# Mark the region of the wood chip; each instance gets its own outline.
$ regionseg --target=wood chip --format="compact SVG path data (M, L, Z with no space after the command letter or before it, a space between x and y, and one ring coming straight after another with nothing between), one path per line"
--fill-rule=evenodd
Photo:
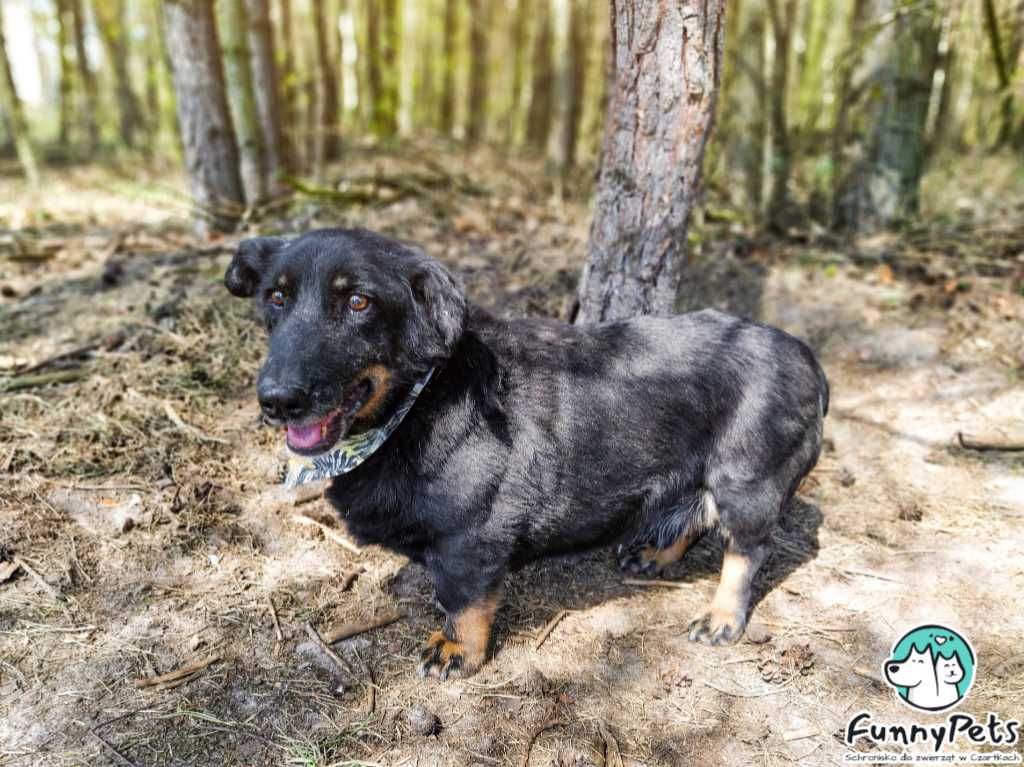
M405 617L405 613L397 612L368 621L344 624L326 631L322 636L324 641L329 645L380 628L387 626Z

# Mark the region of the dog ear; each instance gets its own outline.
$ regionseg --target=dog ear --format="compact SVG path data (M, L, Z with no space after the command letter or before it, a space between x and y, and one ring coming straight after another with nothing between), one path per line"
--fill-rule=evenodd
M238 297L248 298L254 295L262 274L273 255L287 243L284 239L275 237L257 237L241 241L224 276L224 283L229 292Z
M424 357L443 360L452 354L465 329L468 312L468 302L461 282L440 263L429 257L423 259L410 281L414 298L425 316L427 328L424 338L416 339Z

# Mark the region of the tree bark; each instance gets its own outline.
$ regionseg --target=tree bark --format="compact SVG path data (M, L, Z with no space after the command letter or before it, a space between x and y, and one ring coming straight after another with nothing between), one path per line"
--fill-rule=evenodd
M488 23L489 9L487 0L469 0L470 26L470 59L469 92L466 129L466 139L469 144L477 144L484 136L487 117L488 38Z
M248 32L253 92L255 96L263 149L263 168L265 176L265 188L269 194L278 194L281 190L282 177L289 169L287 149L282 130L282 115L278 76L269 6L269 0L246 0L246 9L249 27Z
M611 30L616 72L615 86L607 114L601 173L598 185L586 261L580 283L577 322L586 323L624 318L644 314L665 314L673 312L682 279L688 221L699 194L703 153L712 127L722 63L724 0L684 0L672 4L649 0L613 0Z
M399 38L398 0L367 0L367 81L371 111L371 126L374 134L382 138L391 138L397 134L397 119L399 103L397 62Z
M93 7L99 31L114 77L119 116L120 138L127 147L134 147L136 143L136 134L142 127L143 120L140 106L131 83L129 42L124 23L125 11L124 0L94 0Z
M37 186L39 182L38 168L26 118L13 76L7 51L3 22L2 3L0 3L0 112L5 114L18 159L29 185Z
M257 205L266 199L267 190L264 163L264 151L260 118L254 92L246 13L244 0L219 0L217 6L219 13L219 29L224 61L224 70L229 106L239 154L241 179L246 202L250 205Z
M296 129L299 124L298 113L298 76L295 66L294 44L292 18L292 0L280 0L279 7L281 65L280 68L281 124L282 137L287 165L290 169L298 169L301 165L299 158L299 143L295 134Z
M554 108L553 99L554 83L553 38L550 3L545 0L539 0L537 10L537 24L532 55L531 97L527 118L527 143L536 150L542 151L546 148L551 128Z
M445 0L444 25L444 35L442 49L442 86L439 113L439 129L443 136L450 137L454 128L455 112L455 76L456 42L458 21L457 0Z
M232 231L244 208L244 196L239 171L239 160L226 95L218 40L212 5L208 0L163 0L164 35L170 56L172 79L176 96L179 127L195 210L195 226L201 236L213 231Z
M326 163L338 159L341 154L340 128L337 73L330 47L330 37L328 33L328 22L324 4L326 0L312 0L313 21L316 40L317 72L317 116L316 125L317 137L314 142L313 163L315 170L320 173Z
M96 81L88 60L85 42L85 20L82 0L68 0L73 22L73 33L79 77L82 83L85 97L85 107L83 111L83 118L90 147L94 149L98 147L100 139L98 118L99 114L99 102Z
M55 11L58 24L57 29L58 58L59 68L58 143L65 147L70 143L71 123L71 116L74 110L73 99L73 65L68 51L70 39L69 28L73 23L70 16L67 0L55 0Z
M1014 126L1014 117L1013 92L1011 86L1011 71L1007 62L1001 37L998 20L993 0L983 0L986 30L992 52L993 62L995 66L1001 97L1001 121L999 133L997 139L997 145L1002 145L1012 137Z

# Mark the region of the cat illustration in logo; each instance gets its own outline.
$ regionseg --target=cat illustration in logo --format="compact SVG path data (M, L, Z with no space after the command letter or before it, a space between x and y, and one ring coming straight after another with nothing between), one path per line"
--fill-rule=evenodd
M962 636L942 626L922 626L908 633L894 646L892 656L882 665L886 680L897 692L902 700L914 708L929 711L943 711L959 703L966 694L973 681L975 662L973 650Z

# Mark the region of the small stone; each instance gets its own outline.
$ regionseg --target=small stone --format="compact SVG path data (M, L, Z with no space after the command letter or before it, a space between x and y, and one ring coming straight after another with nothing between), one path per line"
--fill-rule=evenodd
M752 623L746 628L745 637L746 641L752 644L759 645L764 644L772 639L772 634L763 624L757 623Z
M432 712L420 705L415 705L404 711L404 718L410 729L413 733L424 737L436 734L441 731L441 723L438 717Z

